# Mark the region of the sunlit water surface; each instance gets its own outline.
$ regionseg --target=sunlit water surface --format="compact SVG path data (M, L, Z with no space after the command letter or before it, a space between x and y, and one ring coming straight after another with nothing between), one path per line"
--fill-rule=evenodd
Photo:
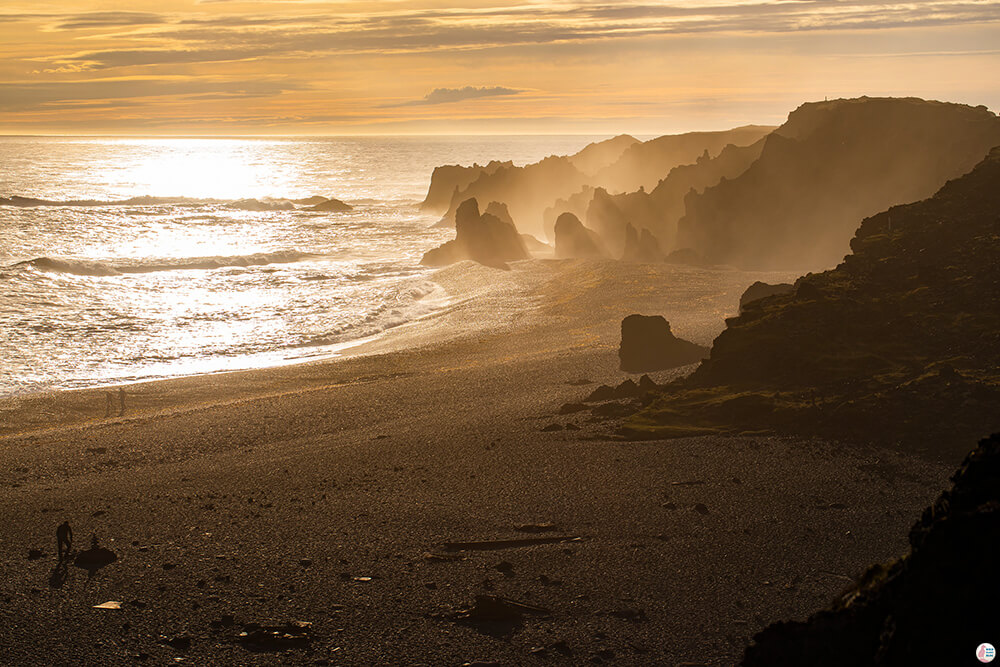
M231 139L0 138L0 197L21 196L60 202L58 206L0 207L0 396L54 388L70 388L278 364L331 353L338 346L417 318L439 305L442 296L418 261L423 253L454 234L431 226L437 219L418 210L436 165L509 160L521 165L549 155L573 153L597 137ZM347 213L317 213L285 201L316 195L338 198L356 207Z

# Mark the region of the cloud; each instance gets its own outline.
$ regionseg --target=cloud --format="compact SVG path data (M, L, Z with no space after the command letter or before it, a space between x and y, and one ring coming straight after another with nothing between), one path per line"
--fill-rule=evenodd
M499 86L489 87L479 87L467 86L463 88L439 88L435 89L420 100L415 100L387 106L394 107L432 105L452 103L479 98L516 95L524 91Z
M166 17L158 14L147 12L115 11L107 11L103 12L93 12L72 16L59 17L58 21L50 29L60 30L93 29L111 27L121 27L162 24L167 22Z

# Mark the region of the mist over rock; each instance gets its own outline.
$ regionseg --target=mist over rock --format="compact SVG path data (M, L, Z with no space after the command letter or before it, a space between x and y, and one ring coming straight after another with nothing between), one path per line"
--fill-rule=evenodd
M669 386L657 403L635 421L633 436L653 435L662 426L676 433L679 414L693 427L720 430L765 429L862 441L900 443L946 457L982 433L1000 431L1000 184L1000 148L996 148L967 175L949 182L931 199L892 208L864 220L851 243L852 252L836 269L799 278L791 292L745 303L741 315L727 320L727 327L714 342L710 357L688 378Z
M716 155L730 144L744 145L752 143L774 128L748 126L721 132L703 132L664 136L644 143L626 135L591 144L572 156L551 156L538 162L520 167L507 163L499 164L493 169L479 168L441 167L436 170L423 208L440 211L448 187L453 187L441 224L450 225L458 205L470 197L485 201L503 202L525 232L553 239L555 219L562 213L570 212L582 219L590 202L589 192L594 187L603 187L612 192L624 192L655 185L675 166L694 162L707 152Z
M751 145L775 129L774 127L749 125L724 131L706 132L694 132L676 135L667 135L633 145L626 150L617 161L596 174L593 182L612 192L629 192L643 188L650 191L676 166L694 164L703 154L718 155L727 145L746 146Z
M456 212L456 238L424 254L420 263L429 266L441 266L467 259L471 259L487 266L499 268L508 268L506 262L529 258L524 241L514 225L487 213L480 214L477 199L471 198L462 203Z
M557 220L555 226L555 257L560 258L573 258L594 259L610 257L599 236L591 230L587 229L576 216L570 213L563 213Z
M968 455L952 479L954 485L927 508L909 533L910 553L896 560L873 566L828 608L813 615L806 622L778 622L756 635L741 664L747 667L874 665L881 666L972 664L977 645L996 637L996 593L1000 588L1000 569L996 568L995 556L1000 550L1000 434L993 434Z
M804 104L790 114L787 122L767 137L758 159L740 175L685 197L685 215L678 223L678 247L693 247L715 263L733 264L747 268L824 268L834 265L844 256L857 221L890 206L929 197L949 179L965 174L994 146L1000 143L1000 119L986 108L905 98L861 98Z
M645 228L638 232L631 223L627 223L625 230L625 241L621 259L622 261L638 263L657 263L665 261L665 256L660 247L658 240Z
M491 174L503 167L509 167L514 166L512 162L491 161L485 166L474 164L470 167L455 165L438 166L433 171L429 188L425 199L420 206L421 210L442 213L448 210L453 200L457 196L457 192L465 188L483 174Z
M698 362L708 353L708 349L676 337L672 334L669 323L660 315L648 316L633 314L623 319L621 325L621 341L619 351L620 369L627 372L648 372L672 368Z
M760 299L772 296L791 293L796 289L793 285L786 283L770 284L759 281L756 281L747 288L741 296L739 303L739 310L741 314L747 305Z

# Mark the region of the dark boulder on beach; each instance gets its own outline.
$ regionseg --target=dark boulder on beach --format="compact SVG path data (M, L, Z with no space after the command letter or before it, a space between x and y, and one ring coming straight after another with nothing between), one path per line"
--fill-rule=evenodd
M441 266L468 259L476 261L484 265L499 268L508 268L506 262L530 258L524 242L514 225L487 213L480 214L477 199L471 198L461 203L456 212L456 238L424 254L421 263L427 266Z
M316 204L308 209L307 210L319 212L345 212L353 210L353 206L336 199L332 198Z
M787 294L794 291L795 287L787 283L770 284L759 281L756 281L745 290L740 299L739 304L739 310L741 314L747 305L755 301L768 297L778 295Z
M708 354L708 349L676 337L672 334L669 323L661 315L649 316L634 314L623 319L621 326L622 337L619 352L621 370L628 372L643 372L667 369L698 362Z
M952 479L952 490L944 492L909 531L910 553L898 559L873 566L828 608L801 622L777 622L756 635L742 658L744 667L808 665L816 667L851 665L895 666L973 664L980 644L996 638L998 614L995 600L1000 587L1000 568L996 567L996 554L1000 552L1000 434L993 434L970 453Z
M609 255L599 236L594 232L586 228L573 213L564 213L557 218L554 230L555 238L555 257L560 258L576 258L591 259L608 258Z

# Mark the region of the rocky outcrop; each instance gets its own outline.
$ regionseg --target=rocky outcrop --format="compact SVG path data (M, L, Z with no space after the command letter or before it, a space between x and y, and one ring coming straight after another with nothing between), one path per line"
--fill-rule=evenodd
M456 238L426 253L420 263L429 266L441 266L467 259L471 259L487 266L499 268L508 268L506 262L529 258L523 239L513 225L489 214L480 214L477 201L473 198L463 202L456 213Z
M897 666L974 664L977 646L996 637L997 625L996 595L1000 588L1000 568L996 568L996 554L1000 552L1000 434L993 434L970 453L952 479L952 490L944 492L909 531L910 553L897 560L873 566L827 610L820 611L804 622L779 622L756 634L741 663L746 667L774 667L808 665L815 667L838 667L845 665Z
M678 247L693 247L714 263L733 264L747 268L821 269L836 265L846 252L858 220L894 205L930 196L948 180L966 173L994 146L1000 144L1000 119L986 108L911 99L862 98L805 104L791 113L787 122L767 137L757 160L740 175L684 197L685 214L678 224Z
M739 312L742 313L747 305L762 298L790 293L795 289L793 285L786 283L770 284L759 281L756 281L747 288L741 296L739 303Z
M753 143L773 128L749 127L727 131L694 133L661 137L644 144L626 135L590 145L574 155L566 157L552 156L520 168L506 162L492 170L480 167L478 171L457 167L442 167L436 170L424 208L438 210L435 203L443 200L446 187L454 185L441 225L451 224L457 205L473 196L481 201L506 202L511 214L523 231L552 239L554 221L562 212L572 212L580 218L585 214L589 197L577 208L581 200L577 195L594 186L603 186L612 192L626 192L654 185L676 166L695 162L706 150L714 156L729 144L745 145ZM645 192L635 203L644 205ZM557 205L560 201L568 203L568 207ZM633 221L637 228L644 226Z
M563 259L575 258L590 259L608 258L609 255L600 238L597 234L585 227L573 213L564 213L557 219L554 230L555 238L555 257Z
M612 192L630 192L640 189L651 190L676 166L694 164L703 154L718 155L727 145L748 146L756 142L776 128L768 126L755 126L751 125L718 132L697 132L664 136L634 145L627 149L616 162L596 174L593 183L604 187Z
M1000 147L968 174L945 185L932 199L893 208L864 220L851 243L853 251L836 269L799 278L791 292L749 302L714 343L710 357L688 378L669 387L654 406L636 419L634 436L652 435L661 427L675 433L679 414L693 427L729 431L765 429L867 442L891 442L949 457L980 433L1000 431L1000 274Z
M665 261L665 256L661 249L658 241L649 230L644 228L639 233L631 223L627 223L625 230L625 240L623 252L621 257L622 261L637 263L657 263Z
M662 370L698 362L708 353L708 349L674 336L666 319L659 315L651 316L632 314L622 320L621 327L621 342L619 352L621 370L635 373Z
M329 198L312 206L307 210L321 212L345 212L353 210L353 206L352 206L334 198Z
M470 167L455 165L448 165L436 167L432 173L431 182L425 199L420 206L421 210L442 213L448 210L457 194L484 174L488 175L494 173L501 168L514 166L512 162L491 161L485 167L475 163Z

